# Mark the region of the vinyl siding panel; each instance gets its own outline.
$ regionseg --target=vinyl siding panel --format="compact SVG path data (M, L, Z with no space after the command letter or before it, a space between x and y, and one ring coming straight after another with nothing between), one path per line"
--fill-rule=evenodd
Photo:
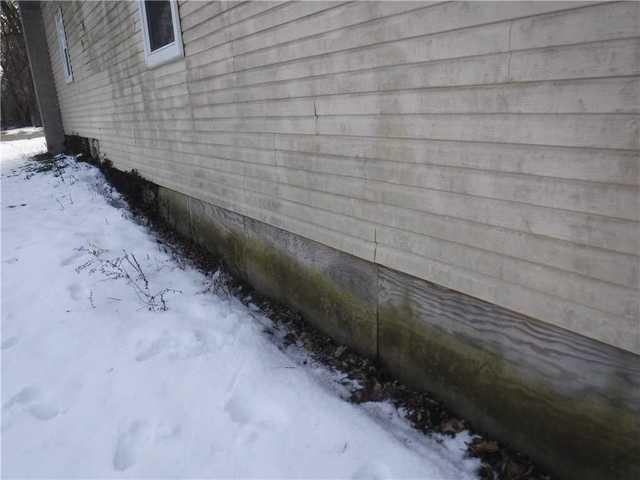
M136 169L151 181L363 258L474 296L636 353L640 353L640 5L636 3L538 2L179 2L185 58L153 69L145 67L138 5L131 2L46 2L42 6L65 132L98 139L102 153L121 169ZM74 82L65 84L52 16L59 4L63 10L74 76Z

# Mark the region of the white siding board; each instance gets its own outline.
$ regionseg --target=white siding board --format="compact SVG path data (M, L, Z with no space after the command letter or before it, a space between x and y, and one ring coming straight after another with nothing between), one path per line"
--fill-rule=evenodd
M366 259L423 278L626 349L640 352L638 305L640 258L640 35L640 4L628 2L600 4L565 2L489 3L428 2L310 3L282 2L179 2L186 58L153 70L145 66L137 5L128 2L62 3L75 81L66 85L56 47L49 50L66 132L99 139L102 152L120 168L134 169L159 184ZM56 45L52 18L58 2L43 7L49 45Z

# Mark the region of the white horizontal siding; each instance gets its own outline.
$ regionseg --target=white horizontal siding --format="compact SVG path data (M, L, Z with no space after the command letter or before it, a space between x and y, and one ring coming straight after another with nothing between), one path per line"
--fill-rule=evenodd
M125 2L62 2L75 82L65 84L53 24L55 1L43 4L51 57L66 132L99 139L102 153L122 169L135 169L152 181L372 261L437 283L640 354L639 292L640 275L640 3L513 2L179 2L186 58L154 69L145 66L137 4Z

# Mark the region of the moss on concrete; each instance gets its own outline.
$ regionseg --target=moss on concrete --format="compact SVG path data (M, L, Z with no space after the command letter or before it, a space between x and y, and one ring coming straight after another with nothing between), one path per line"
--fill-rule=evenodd
M184 237L188 237L192 236L191 224L189 206L189 201L188 197L184 195L165 188L160 188L158 192L158 213L174 230Z
M476 343L465 337L446 332L430 324L413 311L408 301L399 305L385 304L379 311L380 333L380 359L383 364L404 381L432 392L465 417L471 419L475 427L499 438L508 439L511 444L526 452L551 471L555 472L562 478L597 479L625 479L640 478L640 434L638 413L607 399L585 386L585 391L577 393L563 392L536 373L534 365L527 371L506 361L501 353Z
M377 328L376 305L365 301L340 284L327 273L304 265L286 253L267 243L253 238L246 238L242 240L249 282L258 290L298 309L319 329L340 342L352 346L361 353L370 357L375 357L377 350Z
M230 272L246 282L245 265L244 267L243 223L237 220L235 225L220 216L218 210L211 208L209 212L204 202L194 199L190 199L189 204L192 236L193 240L215 256L221 259Z

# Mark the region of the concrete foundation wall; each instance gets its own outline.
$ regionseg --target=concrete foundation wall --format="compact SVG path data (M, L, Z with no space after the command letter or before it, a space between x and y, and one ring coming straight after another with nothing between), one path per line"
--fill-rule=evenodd
M158 184L363 259L438 284L620 348L640 354L640 159L640 3L617 2L603 4L568 2L355 2L179 2L185 58L156 68L145 67L139 12L136 2L44 2L43 12L65 133L99 139L101 152L122 170L134 169ZM62 7L75 80L65 84L53 17L58 5Z

